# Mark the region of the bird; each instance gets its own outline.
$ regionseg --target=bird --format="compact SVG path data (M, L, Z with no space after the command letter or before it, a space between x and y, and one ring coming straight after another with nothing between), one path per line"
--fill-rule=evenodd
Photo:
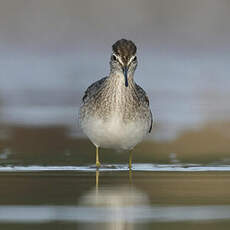
M149 99L146 93L134 80L134 74L138 63L136 54L137 48L134 42L123 38L115 42L112 46L112 52L110 60L110 71L109 75L95 82L88 87L83 96L79 111L79 122L82 129L96 148L96 168L100 168L101 165L99 159L99 148L107 148L119 151L129 151L129 169L132 169L132 158L133 148L144 139L147 134L151 132L153 124L153 117L149 103Z

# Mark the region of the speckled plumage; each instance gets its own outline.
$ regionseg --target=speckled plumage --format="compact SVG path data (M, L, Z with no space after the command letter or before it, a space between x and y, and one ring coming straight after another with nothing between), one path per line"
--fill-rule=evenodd
M116 59L112 55L110 63L111 68L110 75L101 79L90 86L88 88L85 92L80 110L79 117L80 124L83 130L93 143L98 147L111 148L121 150L128 150L133 148L137 143L141 142L146 134L151 131L153 121L148 98L144 90L134 82L133 75L136 68L137 62L135 55L136 53L136 47L134 43L127 40L123 39L116 42L113 46L113 55L119 55L119 59ZM128 87L125 87L123 69L126 65L128 69Z

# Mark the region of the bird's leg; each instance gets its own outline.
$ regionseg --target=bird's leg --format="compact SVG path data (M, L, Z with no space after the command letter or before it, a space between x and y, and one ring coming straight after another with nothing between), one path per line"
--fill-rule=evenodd
M129 154L129 168L131 171L132 167L132 150Z
M96 146L96 167L99 168L100 168L100 164L101 165L99 161L99 148L100 147Z

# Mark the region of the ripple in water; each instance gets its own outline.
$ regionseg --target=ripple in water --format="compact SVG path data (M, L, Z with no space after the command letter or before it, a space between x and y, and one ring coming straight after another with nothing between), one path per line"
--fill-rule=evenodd
M200 172L211 171L230 171L230 165L217 165L209 164L211 165L191 164L133 164L133 171L144 171L157 172L161 171L174 172L192 172L196 171ZM23 166L13 166L9 165L7 166L1 166L0 168L0 172L31 172L54 171L72 171L93 172L97 169L95 165L73 166L41 166L37 165ZM102 167L98 170L103 171L125 171L129 170L127 164L116 164L112 165L102 165Z

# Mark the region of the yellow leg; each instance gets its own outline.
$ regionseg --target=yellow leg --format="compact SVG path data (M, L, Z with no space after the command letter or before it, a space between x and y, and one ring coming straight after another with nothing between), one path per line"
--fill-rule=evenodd
M96 167L99 168L101 164L100 165L99 158L99 147L96 146Z
M132 167L132 152L130 152L129 155L129 168L131 171Z

